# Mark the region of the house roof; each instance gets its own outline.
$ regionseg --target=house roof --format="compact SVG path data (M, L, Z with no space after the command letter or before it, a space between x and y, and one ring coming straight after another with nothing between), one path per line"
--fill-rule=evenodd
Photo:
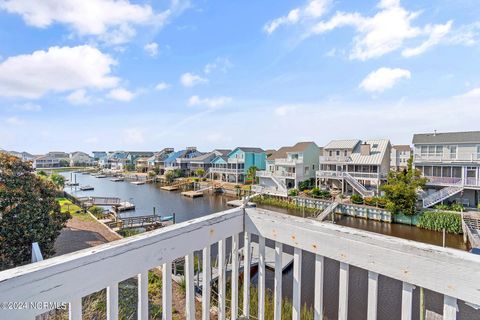
M395 149L399 151L411 151L411 146L409 145L394 145L393 144L392 149Z
M413 144L434 144L439 143L443 144L454 143L476 143L474 144L480 143L480 131L469 131L467 132L456 132L438 133L434 133L414 134L413 139Z
M276 151L271 154L267 159L268 160L272 160L277 159L286 158L288 153L301 152L305 151L309 146L313 144L318 147L315 143L316 142L299 142L294 145L295 146L287 147L283 147Z
M356 145L350 156L351 161L355 164L370 165L381 165L382 161L387 154L387 150L389 145L390 145L390 141L386 139L382 139L378 140L368 140L362 141ZM363 143L369 144L371 148L370 155L362 155L360 151L361 147L361 144L365 144Z
M352 139L350 140L333 140L328 143L324 148L325 150L332 149L352 149L361 141L357 139Z
M257 147L238 147L235 149L239 149L243 151L244 152L263 153L266 152L262 149Z

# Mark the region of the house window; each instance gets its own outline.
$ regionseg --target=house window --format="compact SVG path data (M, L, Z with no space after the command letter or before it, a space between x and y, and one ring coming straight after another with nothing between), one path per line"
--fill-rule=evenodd
M312 170L315 170L315 165L312 165Z
M421 155L424 156L428 156L428 147L426 146L421 146Z
M333 156L333 152L331 149L329 152L329 156L332 157Z
M336 156L340 156L340 151L338 149L336 152Z
M450 159L456 159L457 157L457 146L449 146L449 151Z

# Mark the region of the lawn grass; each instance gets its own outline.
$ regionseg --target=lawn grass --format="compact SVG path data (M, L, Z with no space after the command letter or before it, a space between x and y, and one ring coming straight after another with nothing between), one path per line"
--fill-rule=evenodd
M68 212L72 215L71 216L76 218L82 221L94 221L94 219L90 214L86 213L83 212L83 211L78 205L74 204L69 200L65 198L58 198L56 199L59 204L61 208L61 212L64 213Z

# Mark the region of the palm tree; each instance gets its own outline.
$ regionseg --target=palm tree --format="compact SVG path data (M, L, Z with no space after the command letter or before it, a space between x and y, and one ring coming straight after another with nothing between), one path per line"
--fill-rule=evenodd
M256 173L258 169L259 168L255 166L251 166L247 171L247 178L252 181L251 184L255 184L254 183L256 179Z

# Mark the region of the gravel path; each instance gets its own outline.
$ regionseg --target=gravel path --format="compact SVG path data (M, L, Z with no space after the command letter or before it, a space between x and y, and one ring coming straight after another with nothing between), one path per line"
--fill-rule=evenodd
M121 237L112 232L105 226L99 222L93 219L89 220L81 219L75 216L67 222L67 226L62 230L60 235L57 239L54 246L56 252L55 256L61 255L72 252L120 239Z

